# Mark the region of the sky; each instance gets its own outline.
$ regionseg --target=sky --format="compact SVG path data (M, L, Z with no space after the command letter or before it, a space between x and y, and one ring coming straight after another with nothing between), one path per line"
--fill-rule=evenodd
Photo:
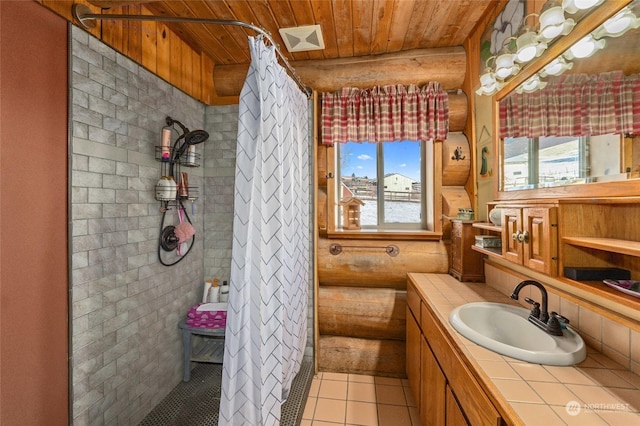
M418 181L420 176L420 151L418 142L394 142L385 144L385 174L392 173L398 173ZM342 176L351 176L354 172L356 177L361 177L376 178L376 144L372 143L349 143L340 145L341 157L345 160L341 161Z

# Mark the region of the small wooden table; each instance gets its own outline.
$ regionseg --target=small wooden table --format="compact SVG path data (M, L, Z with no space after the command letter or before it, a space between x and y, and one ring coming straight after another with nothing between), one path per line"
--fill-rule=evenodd
M216 363L223 363L224 347L225 328L220 328L212 329L206 328L190 327L186 322L186 318L179 323L180 330L181 328L184 353L184 363L183 382L189 382L191 374L191 362ZM202 343L193 349L192 338L193 335L207 336Z

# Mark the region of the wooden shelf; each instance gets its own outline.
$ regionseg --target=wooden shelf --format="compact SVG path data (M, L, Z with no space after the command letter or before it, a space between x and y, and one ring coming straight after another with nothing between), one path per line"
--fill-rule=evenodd
M562 276L559 280L579 289L586 291L613 302L640 310L640 298L625 294L607 286L601 281L576 281Z
M491 223L477 222L479 223L473 223L472 227L495 232L501 233L502 231L502 227L494 225Z
M619 239L588 237L563 237L562 241L567 244L580 247L591 248L616 253L638 257L640 257L640 242Z
M471 248L474 250L486 255L498 257L502 258L502 248L500 247L496 247L494 248L490 247L484 248L486 247L481 247L476 245L472 245Z

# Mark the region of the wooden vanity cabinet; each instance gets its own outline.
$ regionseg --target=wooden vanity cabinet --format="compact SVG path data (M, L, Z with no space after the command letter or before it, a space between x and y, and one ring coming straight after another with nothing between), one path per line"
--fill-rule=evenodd
M463 426L468 424L463 412L452 391L450 386L448 384L446 387L446 420L447 418L446 426Z
M449 338L427 306L422 300L412 284L408 282L407 291L407 376L418 405L422 426L465 425L503 425L502 418L455 348ZM417 393L415 387L420 388Z
M443 373L425 338L421 336L421 386L419 404L419 412L422 425L437 426L443 426L447 424L446 408L446 378Z
M522 207L506 207L502 209L502 254L505 259L522 265L536 271L552 276L558 276L558 264L557 207L553 206L535 205Z
M418 322L413 316L408 305L406 316L407 321L406 330L406 372L411 390L416 401L420 400L421 388L420 378L421 364L421 360L420 356L421 352L422 337Z

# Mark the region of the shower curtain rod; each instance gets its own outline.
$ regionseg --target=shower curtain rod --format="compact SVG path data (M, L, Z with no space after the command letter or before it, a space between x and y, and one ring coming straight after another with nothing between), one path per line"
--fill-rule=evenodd
M72 13L74 17L85 30L96 27L95 20L102 20L146 21L210 24L238 26L253 30L267 38L274 48L292 77L301 90L309 97L311 96L311 91L302 81L280 49L268 31L258 26L241 21L205 18L193 18L162 16L144 15L108 14L94 14L89 7L83 4L74 4L72 8Z

